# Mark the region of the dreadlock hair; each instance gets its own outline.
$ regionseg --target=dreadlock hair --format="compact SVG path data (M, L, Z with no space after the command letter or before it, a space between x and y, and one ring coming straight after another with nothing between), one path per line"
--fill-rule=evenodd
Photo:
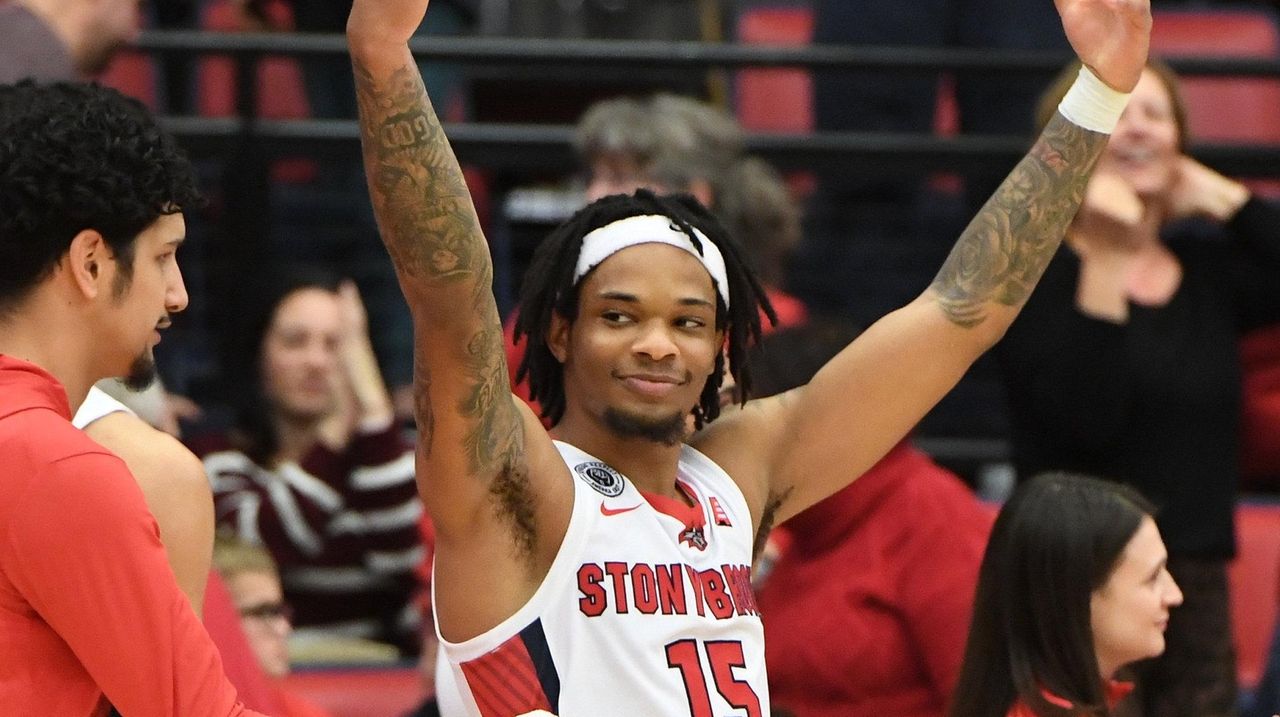
M524 355L517 372L516 382L528 378L531 397L540 403L543 417L553 426L562 419L566 406L562 365L551 352L546 340L555 314L572 323L578 317L580 284L573 277L584 237L593 230L632 216L664 215L688 235L695 248L702 252L701 243L693 230L699 230L718 247L725 259L730 307L717 294L715 329L726 332L729 366L744 403L752 388L746 350L761 339L761 312L775 325L777 318L748 255L706 208L689 195L660 196L641 188L632 195L613 195L602 198L580 210L554 231L538 247L528 269L521 293L515 328L515 341L527 340ZM725 371L725 355L722 351L693 411L696 429L717 418L720 412L719 391Z

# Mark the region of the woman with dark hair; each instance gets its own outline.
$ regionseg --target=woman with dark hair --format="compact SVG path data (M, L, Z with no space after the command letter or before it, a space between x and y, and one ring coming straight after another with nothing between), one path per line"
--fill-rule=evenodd
M1182 603L1182 594L1166 567L1167 555L1148 502L1132 488L1101 480L1065 474L1043 474L1020 486L998 515L983 559L964 662L949 717L1065 717L1069 715L1107 716L1132 687L1113 680L1117 671L1129 663L1162 654L1170 609Z
M1186 603L1171 623L1165 655L1137 669L1137 691L1145 713L1154 717L1224 717L1235 714L1236 674L1228 608L1227 563L1235 553L1234 510L1240 471L1241 368L1238 342L1242 332L1280 320L1280 206L1252 196L1248 188L1187 156L1187 123L1176 77L1163 65L1154 61L1147 66L1085 192L1084 201L1036 289L998 347L1011 409L1013 461L1021 477L1048 471L1071 471L1126 483L1138 489L1159 508L1158 524L1169 545L1170 570L1186 591ZM1065 87L1059 85L1045 94L1043 119Z
M415 586L414 569L423 557L416 527L423 510L416 494L412 450L398 426L369 341L364 310L355 285L317 270L300 270L268 286L260 316L250 318L241 351L236 422L229 435L207 439L196 444L213 487L218 525L250 544L263 544L279 564L286 597L296 608L297 634L305 638L310 632L394 643L407 652L417 652L412 625L404 620Z

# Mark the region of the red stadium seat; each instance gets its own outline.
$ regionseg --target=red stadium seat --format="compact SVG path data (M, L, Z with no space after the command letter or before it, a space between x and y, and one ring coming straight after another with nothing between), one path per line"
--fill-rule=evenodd
M1202 77L1185 79L1183 86L1192 137L1201 140L1271 143L1280 142L1280 80L1265 78ZM1163 57L1202 56L1280 58L1280 35L1274 14L1261 8L1246 9L1232 9L1161 11L1155 13L1151 42L1152 54Z
M295 58L265 57L259 62L257 75L259 114L264 119L300 119L310 116L300 65ZM198 106L201 115L209 117L228 117L236 114L236 81L234 60L228 57L208 56L200 61L198 85ZM202 28L219 32L238 32L247 30L241 11L233 3L226 0L219 0L206 7L202 17ZM291 12L288 6L278 1L267 5L272 25L281 30L291 29L293 25Z
M1241 685L1251 689L1257 685L1265 668L1270 642L1276 622L1277 608L1280 596L1280 504L1255 504L1243 503L1236 510L1238 555L1229 568L1230 601L1233 634L1237 651L1238 678Z
M257 68L257 96L258 116L263 119L277 120L304 119L311 115L300 63L292 57L264 57L259 60ZM236 63L231 57L209 55L199 60L197 80L197 105L199 114L208 117L230 117L236 115ZM216 0L204 9L201 25L204 29L223 32L238 32L247 30L242 11L228 0ZM305 183L315 178L318 170L313 162L303 159L282 159L272 164L272 179L288 183ZM269 23L277 30L291 30L293 26L292 11L286 3L277 0L266 5Z
M740 125L747 131L804 134L812 133L814 129L813 90L812 77L806 68L753 68L738 71L735 82L735 113ZM740 43L779 46L805 46L812 41L814 26L813 10L809 6L751 7L740 14L737 24L737 39ZM810 173L795 172L787 174L786 181L794 196L802 197L812 193L817 181Z
M1240 344L1243 375L1241 435L1241 470L1243 487L1247 490L1266 492L1280 491L1280 429L1280 374L1280 326L1267 326L1255 330L1244 337Z
M152 58L143 53L131 50L118 52L110 64L96 79L100 84L114 88L124 94L137 99L153 111L157 111L157 81L155 65Z
M744 129L751 131L792 133L808 133L814 130L812 81L808 70L794 68L753 68L738 72L736 82L736 114ZM738 19L737 38L741 43L781 46L800 46L809 44L812 40L814 24L813 11L807 7L761 7L745 10Z

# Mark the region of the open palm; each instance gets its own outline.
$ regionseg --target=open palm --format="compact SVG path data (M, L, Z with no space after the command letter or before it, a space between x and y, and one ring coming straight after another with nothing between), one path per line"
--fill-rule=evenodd
M1150 0L1055 0L1067 38L1081 61L1109 86L1119 91L1130 92L1140 77L1147 60L1151 25Z
M389 46L407 43L422 22L430 0L354 0L348 22L347 29L348 35L379 41Z

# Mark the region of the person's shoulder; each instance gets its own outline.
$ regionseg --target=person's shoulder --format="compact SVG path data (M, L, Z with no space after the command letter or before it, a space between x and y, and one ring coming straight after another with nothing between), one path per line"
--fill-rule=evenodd
M50 421L39 436L33 435L25 447L26 465L11 466L17 470L0 471L7 479L19 484L9 486L22 491L26 497L66 506L70 511L73 505L91 506L97 504L105 510L109 507L103 500L118 494L121 486L135 484L132 474L122 459L64 421L60 424Z
M0 419L0 445L7 445L16 450L5 450L5 462L9 468L17 468L12 464L18 461L47 465L60 461L90 456L109 459L115 458L111 453L74 426L54 409L44 406L34 406L10 414Z
M208 487L202 462L194 453L174 437L155 428L131 413L115 412L104 416L90 424L86 431L92 438L123 459L140 483L145 481L144 490L176 491L186 496L194 488L207 495Z

